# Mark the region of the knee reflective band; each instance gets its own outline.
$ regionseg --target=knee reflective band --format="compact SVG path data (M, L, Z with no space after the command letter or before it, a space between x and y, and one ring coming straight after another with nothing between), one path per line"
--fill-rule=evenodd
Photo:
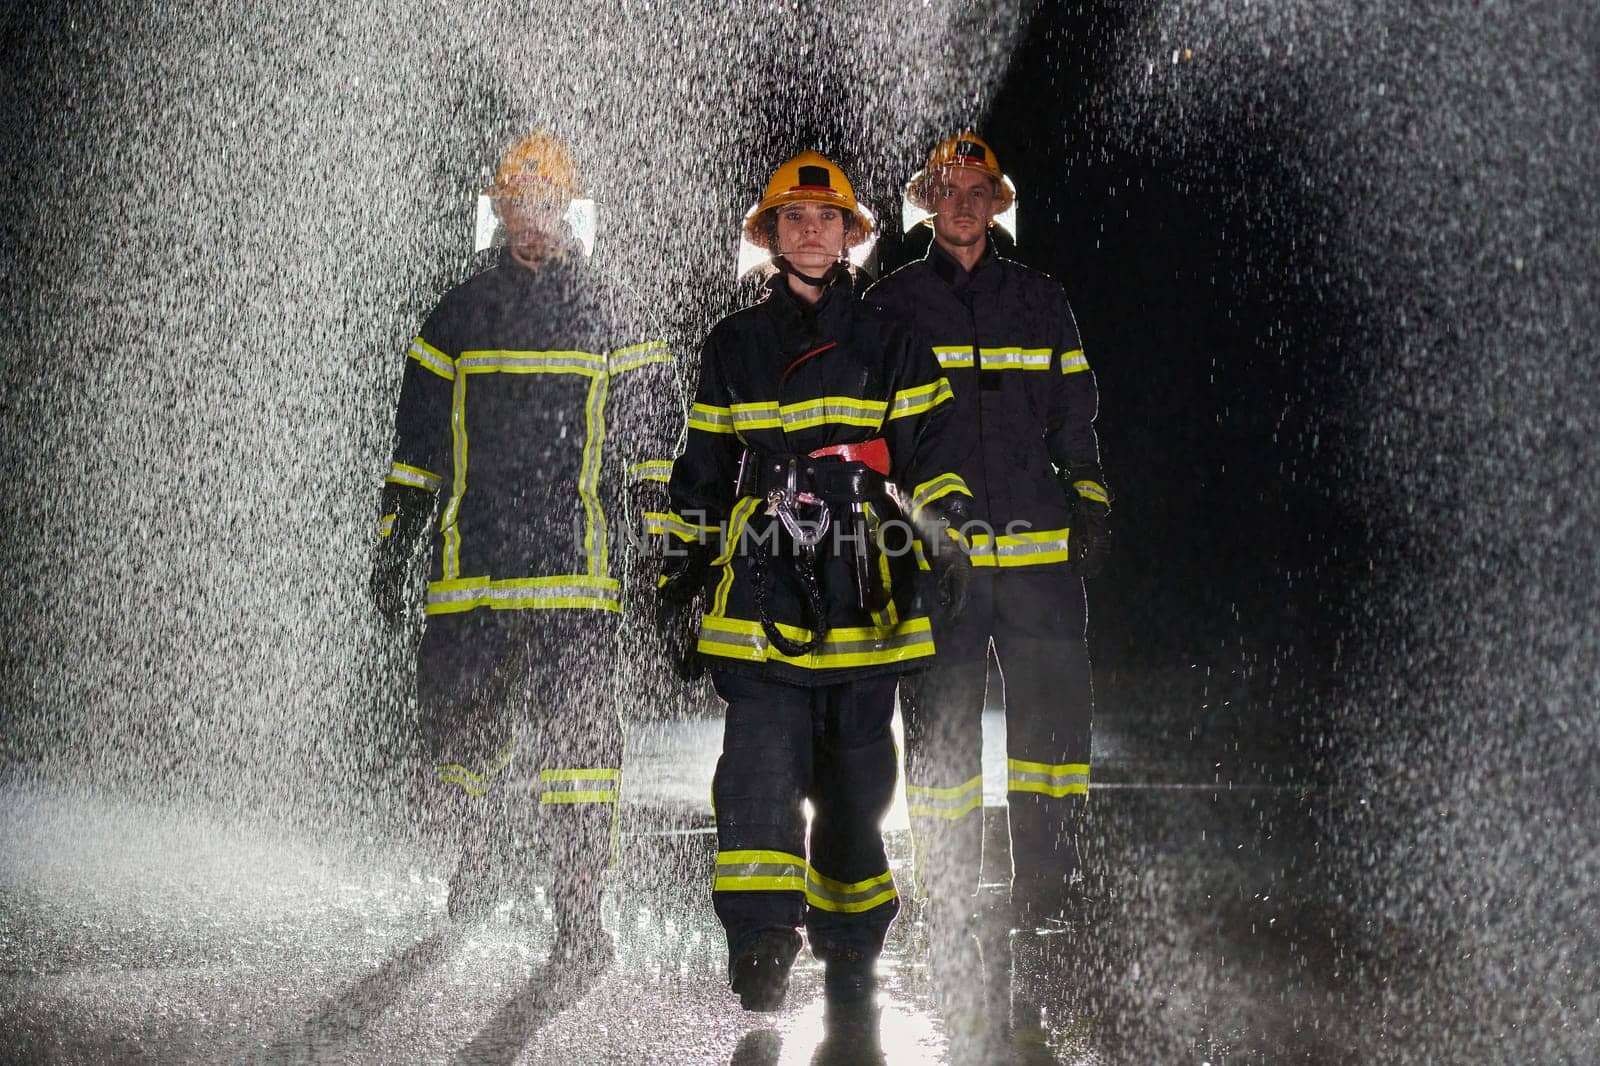
M515 753L515 740L510 740L496 750L480 771L473 771L459 764L441 764L436 767L442 783L457 785L473 796L483 796L503 771L510 765Z
M887 871L859 882L849 883L838 881L818 873L802 857L779 851L739 850L718 853L713 885L714 892L762 891L785 892L804 892L808 904L819 909L840 913L854 913L869 910L898 898L891 871Z
M804 859L793 854L776 851L752 850L738 850L718 853L712 891L805 891L808 867Z
M982 805L982 775L980 774L959 785L951 787L928 787L908 784L906 788L909 815L941 818L954 821Z
M614 768L583 768L579 769L549 769L540 771L540 804L615 804L618 798L621 770Z
M1059 764L1052 765L1008 758L1008 791L1038 793L1057 798L1073 794L1086 796L1089 785L1090 765L1086 763Z
M825 876L809 868L806 879L807 904L822 910L843 913L856 913L869 910L897 899L897 894L891 872L887 871L865 880L853 883L840 882Z

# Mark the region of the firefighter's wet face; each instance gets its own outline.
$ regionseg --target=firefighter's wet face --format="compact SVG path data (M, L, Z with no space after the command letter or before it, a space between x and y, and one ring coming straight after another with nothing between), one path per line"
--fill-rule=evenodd
M563 245L566 203L562 199L551 196L515 196L495 199L496 212L507 233L507 240L512 256L525 265L535 266L547 259Z
M775 253L785 257L793 267L807 274L821 274L844 255L846 226L845 213L837 207L827 204L806 202L787 205L777 210Z
M946 245L968 248L982 239L993 217L996 200L996 183L989 175L969 167L948 167L940 174L933 188L933 222L936 238Z

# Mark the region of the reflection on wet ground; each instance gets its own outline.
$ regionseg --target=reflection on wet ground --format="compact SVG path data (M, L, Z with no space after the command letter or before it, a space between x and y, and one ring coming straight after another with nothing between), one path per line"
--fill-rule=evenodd
M0 1034L10 1057L24 1061L208 1062L723 1063L1333 1063L1370 1061L1357 1034L1370 974L1339 932L1348 922L1321 889L1321 845L1307 829L1311 794L1222 767L1133 759L1145 722L1106 720L1093 811L1098 904L1077 927L1045 939L1010 935L998 902L983 928L980 972L954 976L969 995L935 999L925 930L910 907L893 930L876 1010L850 1018L826 1015L818 963L802 958L785 1011L744 1015L722 983L723 943L705 892L714 844L700 771L715 757L715 722L657 725L635 745L630 774L658 785L636 790L622 817L621 863L606 905L619 957L598 979L575 979L547 962L549 926L541 897L507 899L487 924L462 930L444 920L444 857L379 843L242 831L169 810L143 810L16 789L0 793L4 971L0 978ZM1003 823L989 810L991 875L1005 864ZM892 850L902 874L910 849L902 820L890 819ZM1028 997L1008 983L1012 951L1033 976Z

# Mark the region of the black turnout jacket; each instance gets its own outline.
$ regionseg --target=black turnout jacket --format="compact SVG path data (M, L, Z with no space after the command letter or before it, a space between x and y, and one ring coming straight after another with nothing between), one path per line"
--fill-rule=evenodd
M432 616L479 610L572 609L618 613L633 487L663 489L683 411L666 342L651 336L632 298L574 250L531 271L503 250L496 264L446 293L408 349L398 406L393 458L385 479L375 581L403 581L408 562L427 542L430 558L425 612Z
M1062 287L1049 276L995 254L991 242L970 274L934 241L925 257L886 276L866 293L865 301L911 324L931 348L956 395L949 433L961 438L963 459L956 469L975 497L974 517L984 522L966 537L974 566L1009 567L1065 564L1068 558L1072 508L1056 471L1068 474L1078 495L1107 504L1094 425L1098 401L1094 377L1082 347L1076 323Z
M821 685L914 668L935 651L928 618L917 593L920 552L901 516L879 513L882 550L874 561L890 596L883 610L864 610L854 598L849 544L828 536L818 545L816 566L826 603L827 632L818 647L799 655L785 655L765 634L751 564L768 569L767 615L784 637L802 644L816 635L791 550L770 550L784 543L762 497L735 491L741 456L808 455L819 448L882 438L890 451L890 479L905 510L916 514L952 494L968 495L957 470L960 446L948 429L954 398L937 362L901 322L858 301L850 274L833 281L813 308L794 298L782 274L768 280L761 301L718 322L705 341L684 450L674 464L669 487L671 510L655 516L654 531L709 546L712 557L697 648L719 667L802 685Z

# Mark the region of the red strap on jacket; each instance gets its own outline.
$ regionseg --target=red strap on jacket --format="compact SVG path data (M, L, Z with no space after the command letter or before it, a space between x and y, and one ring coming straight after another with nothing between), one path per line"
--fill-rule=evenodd
M864 442L838 445L821 448L809 453L809 457L816 458L835 456L846 462L861 462L881 475L888 476L891 468L891 457L886 441L882 438L874 438Z

